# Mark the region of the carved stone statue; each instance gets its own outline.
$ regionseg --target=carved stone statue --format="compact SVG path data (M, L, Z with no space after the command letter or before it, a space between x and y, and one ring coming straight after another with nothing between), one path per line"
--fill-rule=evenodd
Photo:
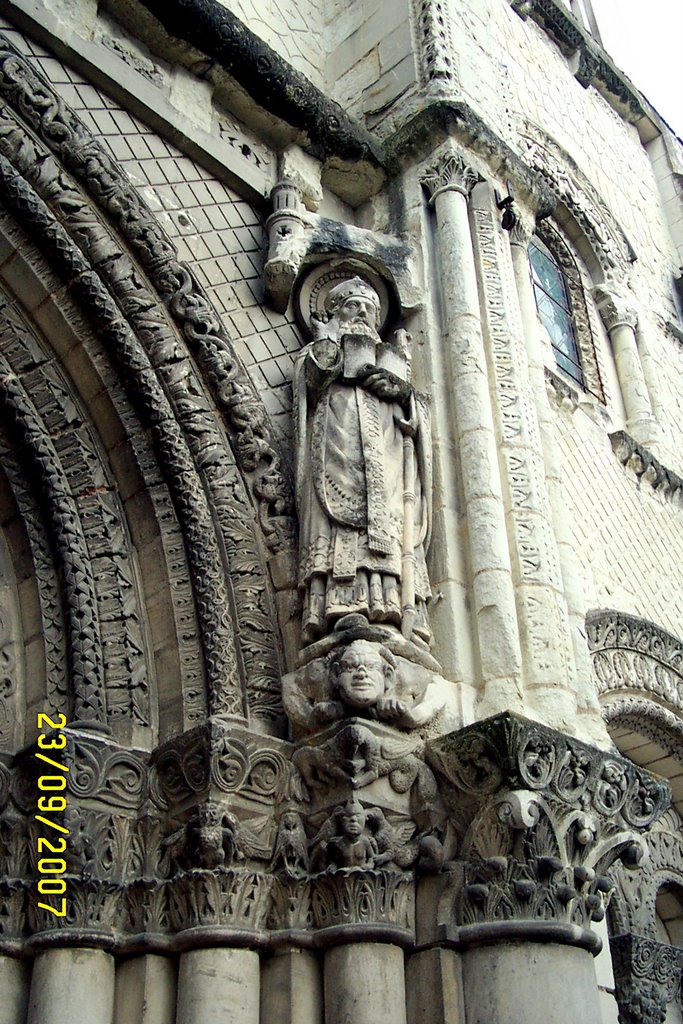
M410 384L405 332L399 332L393 342L384 343L378 334L379 304L377 292L358 276L332 287L325 302L325 313L311 320L314 340L301 351L294 374L298 509L300 522L299 584L303 595L303 641L305 645L327 635L341 617L351 614L363 615L368 622L389 625L407 640L426 646L431 638L425 605L431 593L424 559L430 526L430 434L427 413Z
M399 670L399 661L385 645L360 638L333 648L326 661L326 685L323 690L318 680L312 687L306 687L304 673L291 674L283 679L283 702L290 720L309 731L352 715L366 717L397 725L403 728L418 728L431 721L445 706L444 690L431 681L432 677L426 672L421 673L419 679Z

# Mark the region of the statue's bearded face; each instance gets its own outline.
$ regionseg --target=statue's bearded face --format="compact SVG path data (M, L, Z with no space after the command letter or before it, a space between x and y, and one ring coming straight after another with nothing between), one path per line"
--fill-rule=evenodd
M342 303L335 314L341 323L360 322L376 329L378 321L377 306L372 297L363 293L349 295Z
M378 651L369 644L357 643L346 648L338 663L337 689L343 700L354 707L370 707L384 694L385 684L384 662Z

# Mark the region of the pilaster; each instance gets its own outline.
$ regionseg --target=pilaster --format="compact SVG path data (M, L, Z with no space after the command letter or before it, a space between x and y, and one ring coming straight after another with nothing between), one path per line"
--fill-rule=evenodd
M439 278L444 302L442 343L450 389L453 432L460 458L473 597L472 617L478 642L481 679L481 708L523 707L522 658L505 522L505 513L488 384L488 373L480 315L476 269L468 210L469 194L480 176L449 143L421 177L435 211Z

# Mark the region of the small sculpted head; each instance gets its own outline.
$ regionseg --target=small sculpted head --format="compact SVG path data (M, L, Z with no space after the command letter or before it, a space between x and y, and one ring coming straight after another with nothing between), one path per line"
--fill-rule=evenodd
M326 312L342 324L349 323L362 323L374 330L378 329L380 318L380 302L376 290L359 277L354 277L344 281L330 290L325 303Z
M341 830L342 834L348 838L355 839L362 835L365 828L367 816L366 812L361 803L356 800L351 800L341 809L340 820Z
M330 677L332 684L344 702L354 707L365 708L373 706L384 694L393 673L394 660L389 651L377 644L364 640L355 640L334 654L330 667Z

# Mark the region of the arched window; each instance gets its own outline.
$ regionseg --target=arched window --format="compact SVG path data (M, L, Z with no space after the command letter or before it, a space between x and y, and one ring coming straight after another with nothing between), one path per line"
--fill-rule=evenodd
M549 249L538 236L534 236L530 244L529 251L534 292L538 311L550 337L557 364L566 373L583 389L585 388L583 371L572 318L572 308L565 276Z
M544 221L538 228L529 245L529 256L534 294L539 315L549 337L556 365L567 376L582 390L590 393L604 403L604 392L600 375L581 277L572 253L557 231Z

